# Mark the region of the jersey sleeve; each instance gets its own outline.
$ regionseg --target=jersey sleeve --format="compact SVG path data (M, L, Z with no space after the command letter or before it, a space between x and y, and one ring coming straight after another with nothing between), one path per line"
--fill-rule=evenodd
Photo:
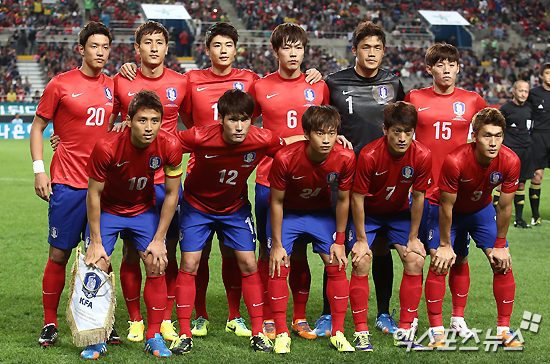
M477 97L476 106L478 111L482 109L487 107L487 105L485 101L480 95L476 93Z
M418 191L425 191L433 185L432 176L432 161L431 152L427 151L421 155L419 159L417 168L419 173L415 179L413 186L413 190Z
M411 92L409 92L405 97L403 101L411 103Z
M353 180L355 173L356 167L356 163L355 156L352 152L353 155L344 162L344 165L340 174L338 184L338 189L341 191L346 191L350 190L353 186Z
M362 194L367 194L370 186L371 177L374 165L374 160L368 157L367 153L360 153L357 163L354 182L353 183L353 191Z
M114 95L113 108L112 115L118 116L119 113L121 108L121 103L119 95L120 95L119 84L119 80L121 76L118 73L114 78Z
M255 101L255 108L253 113L252 118L253 119L260 116L262 114L261 107L258 101L257 102L256 89L256 85L258 81L255 81L251 86L248 91L253 97Z
M277 153L274 158L272 166L269 175L268 179L270 183L270 186L280 191L286 190L287 182L287 170L288 172L287 166L284 162L283 153Z
M458 184L460 173L458 162L451 155L447 155L444 161L441 169L440 176L438 183L440 190L450 193L456 194L458 190Z
M178 131L176 132L176 136L179 141L181 145L182 151L184 153L190 153L194 152L196 144L196 129L197 128L193 127L192 128L184 131Z
M323 93L323 99L321 105L329 105L330 103L330 92L328 86L326 82L324 82Z
M58 77L54 77L47 85L45 89L37 107L36 114L44 118L48 119L52 119L54 115L58 105L61 96L59 88L59 81Z
M286 145L286 143L284 140L273 133L271 131L264 129L264 131L268 131L271 136L271 138L268 150L266 151L266 155L271 156L269 157L274 157L277 152L278 151Z
M399 80L398 82L399 84L396 97L396 101L406 101L405 99L406 95L405 94L403 85L401 81Z
M508 172L502 184L501 189L501 193L513 193L517 190L519 182L519 175L521 166L519 158L515 155L507 160L508 164Z
M175 178L179 177L183 174L182 159L182 149L179 142L175 139L170 138L168 142L167 154L167 160L165 164L164 169L166 176L171 178Z
M110 154L106 144L103 139L99 139L95 145L91 155L88 162L87 168L88 176L99 182L105 182L107 175L107 170L110 164L112 159L112 155Z
M192 87L191 83L187 74L184 74L184 76L187 80L187 84L185 96L184 100L180 108L180 111L182 108L184 113L189 114L192 112Z

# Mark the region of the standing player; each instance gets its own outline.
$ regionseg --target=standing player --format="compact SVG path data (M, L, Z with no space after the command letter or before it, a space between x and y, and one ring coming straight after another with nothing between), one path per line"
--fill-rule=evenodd
M81 67L54 77L46 87L37 109L30 134L30 146L35 176L35 191L38 196L49 203L49 257L45 270L42 284L44 315L44 324L39 341L42 346L54 345L58 335L57 324L57 311L61 294L65 284L65 269L73 248L78 245L86 226L86 199L88 180L85 168L94 145L98 138L107 133L109 119L113 106L113 80L100 73L108 58L112 38L108 28L103 23L90 22L80 31L78 50L83 59ZM62 141L54 154L50 168L51 180L45 173L43 159L43 132L51 119L57 134L61 136Z
M295 244L306 245L309 241L313 241L313 250L321 256L328 274L327 290L331 304L333 320L331 344L340 351L355 351L343 334L343 326L348 300L348 282L345 271L347 262L344 245L345 239L345 232L350 204L349 200L355 169L355 156L353 152L336 143L337 131L340 125L340 116L332 106L310 106L303 115L302 126L306 140L295 143L282 149L274 159L269 177L270 187L270 219L267 225L268 245L270 252L268 292L277 335L273 349L275 353L290 353L290 339L286 321L288 294L287 277L290 269L289 262ZM336 209L336 220L331 209L331 184L338 182L338 193ZM297 320L293 320L293 330Z
M442 167L438 184L439 190L439 229L436 225L430 233L429 247L432 254L431 271L440 274L441 280L436 281L437 287L431 287L434 298L441 308L445 293L445 273L455 262L457 250L468 252L469 239L459 232L467 232L472 236L478 248L483 249L491 265L493 272L493 291L498 311L497 335L504 346L516 348L524 348L510 331L509 325L515 294L515 284L510 253L507 244L506 237L511 218L512 204L517 187L520 170L520 161L516 154L502 144L506 122L501 113L497 109L485 108L476 114L472 121L473 126L472 143L460 146L447 155ZM491 205L492 189L501 184L501 195L495 211ZM433 331L443 330L442 324L434 328L430 318L430 336L434 338ZM426 291L433 282L426 280ZM441 324L441 314L438 318Z
M533 178L534 168L532 164L532 141L529 132L532 122L532 114L531 105L526 102L529 94L529 84L525 81L515 81L513 88L513 100L508 102L503 105L499 109L505 118L506 122L506 128L504 132L504 140L503 144L514 151L520 159L521 163L521 167L518 187L514 199L514 203L516 215L514 223L514 227L530 229L533 228L523 220L522 216L525 199L525 184L526 180ZM500 195L500 188L496 189L493 199L493 205L496 206Z
M263 290L255 258L255 238L253 217L247 195L247 179L264 155L272 156L286 144L270 131L251 126L251 119L254 109L254 99L250 94L234 88L225 92L218 102L219 110L219 124L202 127L196 127L176 134L185 152L194 152L196 158L195 164L185 179L184 197L180 217L180 246L182 253L180 268L177 280L177 312L180 325L180 337L171 345L172 353L181 354L189 352L193 348L192 333L189 325L195 299L195 279L201 258L203 248L214 231L222 236L224 245L234 251L242 279L243 297L250 315L252 332L249 344L257 351L270 352L271 348L269 341L262 332L263 300Z
M358 159L352 197L352 210L357 242L349 244L353 251L358 245L371 246L377 233L385 232L389 244L393 244L401 259L404 267L403 277L400 290L400 313L399 328L405 333L395 345L409 345L415 348L420 347L410 340L414 335L415 328L411 326L416 317L417 310L422 294L422 271L426 254L423 246L418 237L418 230L422 216L425 192L431 184L431 154L428 148L413 139L414 132L417 124L417 113L413 105L402 101L386 106L384 113L384 132L385 136L369 144L362 149ZM362 344L372 352L367 325L367 316L369 289L368 274L371 257L369 247L361 265L354 266L350 285L350 302L356 329L356 348ZM412 187L412 201L409 208L409 192Z
M356 58L355 66L335 73L328 76L325 81L329 87L330 95L330 104L336 107L342 117L342 125L340 133L352 143L357 157L365 145L383 136L383 109L389 103L403 100L405 96L402 84L396 75L380 67L384 55L386 40L385 33L383 28L369 21L361 24L354 30L352 41L353 45L352 51ZM393 273L393 266L391 254L384 238L374 242L373 251L373 278L375 285L378 312L375 327L386 333L394 333L398 327L389 312L389 305L392 293ZM316 321L315 330L318 336L323 336L330 331L330 307L324 290L324 302L323 315ZM324 287L326 287L326 272L324 278Z
M185 76L164 67L164 60L168 50L169 33L162 24L152 21L148 21L140 26L135 32L135 51L141 56L141 66L136 72L136 77L132 82L118 74L114 79L114 109L110 121L113 125L120 111L122 120L126 120L130 103L135 94L141 90L150 90L155 92L161 99L164 109L164 114L161 129L173 135L177 130L178 112L187 127L191 127L188 115L182 112L182 107L185 96L187 84ZM133 241L126 239L126 234L122 232L121 236L124 240L123 257L120 269L120 279L123 292L130 319L130 325L128 339L135 342L142 341L144 327L140 307L140 298L142 278L140 264L140 258L135 249ZM178 268L176 257L176 251L178 239L178 215L176 212L168 230L167 237L168 265L166 269L166 279L168 298L164 319L161 326L161 332L165 340L173 341L178 337L171 322L171 315L174 301ZM155 183L156 205L159 212L163 205L165 190L163 168L156 169Z
M263 129L269 129L282 138L303 134L301 121L303 113L311 106L329 104L329 92L326 83L321 81L312 85L306 81L306 75L300 71L308 41L307 34L299 25L292 23L285 23L276 27L271 36L271 44L279 65L278 71L256 81L250 91L256 101L255 117L262 115ZM310 288L311 276L304 244L299 244L294 251L292 258L292 268L289 274L289 281L293 296L293 309L294 307L292 330L307 339L313 339L317 336L309 327L305 314ZM255 211L257 230L257 238L259 242L259 256L258 265L264 288L264 302L270 302L267 287L269 273L266 227L268 214L269 183L268 178L273 159L266 157L260 161L256 174L255 201ZM275 331L273 319L269 305L264 305L264 333L271 339L275 339Z
M166 347L160 331L167 299L165 276L165 269L168 262L165 237L178 203L182 171L182 151L178 140L167 132L160 130L163 116L163 106L159 97L152 91L141 91L136 93L128 108L127 121L130 128L121 133L111 133L103 137L96 143L87 167L89 178L87 201L88 225L86 236L87 249L84 263L92 266L96 265L104 271L108 270L111 256L119 233L124 231L131 236L139 255L144 263L147 276L144 291L148 323L145 350L158 357L167 357L172 355ZM155 177L157 170L164 167L165 172L165 196L160 213L155 206ZM94 345L89 345L80 355L86 359L96 359L107 350L104 342Z
M416 106L418 114L418 125L416 131L416 139L424 145L429 146L432 153L432 172L434 181L438 181L441 166L446 155L458 146L467 142L470 122L474 114L486 106L485 101L476 93L467 91L456 87L456 77L460 69L459 65L460 55L456 47L448 44L439 43L431 46L427 51L425 58L427 72L433 76L433 83L431 87L410 91L405 100ZM467 252L457 252L458 257L450 272L449 284L452 296L453 307L450 328L455 331L462 337L469 337L471 333L464 320L464 310L466 305L470 282ZM441 306L435 301L433 288L436 280L440 279L433 270L429 270L426 282L425 294L431 327L443 325L435 317L441 317ZM439 208L437 200L433 197L434 189L433 186L426 192L426 197L429 203L425 209L420 231L420 238L425 244L428 240L428 225L431 219L436 226ZM443 338L438 332L438 338ZM467 239L467 235L462 238Z
M542 64L539 76L542 82L540 86L535 87L530 90L528 101L531 105L532 109L533 125L531 132L531 136L533 140L533 162L536 170L535 175L531 182L529 190L529 196L532 213L531 225L536 226L541 226L541 219L539 211L541 187L545 168L549 167L550 155L550 62Z

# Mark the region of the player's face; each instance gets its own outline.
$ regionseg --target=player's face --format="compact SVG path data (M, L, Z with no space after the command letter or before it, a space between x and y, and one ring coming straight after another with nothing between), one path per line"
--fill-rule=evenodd
M251 124L251 119L249 116L241 115L227 115L219 122L223 127L223 139L230 144L235 144L242 143L245 139L249 131Z
M276 53L276 57L279 61L279 67L284 70L290 73L295 72L300 72L300 66L303 61L304 55L304 48L301 42L299 41L295 43L287 43L280 47Z
M390 127L388 131L384 125L383 128L384 133L387 137L389 151L392 156L399 157L404 155L408 149L412 142L413 137L414 133L414 128L407 127L398 124Z
M131 140L132 144L139 148L144 148L150 145L154 141L158 134L161 126L161 115L157 110L141 108L137 111L132 120L127 120L131 129Z
M366 76L371 77L375 75L371 74L378 69L382 61L384 53L384 46L381 40L376 36L369 36L360 41L357 47L358 48L352 47L352 51L356 58L356 71L362 76Z
M163 64L166 55L168 51L168 45L162 33L156 32L156 33L144 35L141 40L139 44L134 44L135 51L139 54L143 63L154 67Z
M544 85L546 85L547 88L550 88L550 69L545 69L543 73L540 76Z
M476 144L476 149L475 153L477 161L483 166L488 165L498 154L502 145L504 135L502 127L488 124L490 125L485 125L478 131L477 135L472 132L472 139Z
M309 142L307 148L307 152L308 156L313 157L313 161L321 160L325 160L330 152L333 148L335 144L337 137L337 130L334 128L328 128L330 129L323 130L311 131L309 134L305 133L305 137Z
M427 72L433 76L434 83L441 88L448 88L455 85L456 77L459 71L459 67L457 62L451 62L448 60L440 60L432 66L426 66Z
M226 67L231 65L234 59L236 53L236 49L235 45L233 41L230 37L221 35L216 35L212 40L209 46L206 50L206 53L210 58L214 66L222 67Z
M529 93L529 87L528 83L524 82L518 82L516 86L513 90L513 95L516 102L517 103L521 105L522 104L527 100Z
M86 65L92 69L101 69L104 67L109 55L110 50L110 46L108 37L102 34L93 34L88 38L86 43L84 47L79 44L78 46L80 54L83 56L83 61Z

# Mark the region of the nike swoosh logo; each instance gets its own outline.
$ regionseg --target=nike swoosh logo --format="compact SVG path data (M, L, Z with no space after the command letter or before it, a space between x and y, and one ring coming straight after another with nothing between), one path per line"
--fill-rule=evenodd
M346 299L350 296L337 297L339 296L334 296L334 299Z
M272 297L270 298L273 300L278 300L286 298L288 296L283 296L281 297L276 297L278 298Z
M349 94L353 92L353 90L351 91L342 91L343 95L345 95Z
M205 87L201 88L197 87L196 91L197 89L197 92L199 92L208 88L209 87Z
M76 94L72 93L72 97L74 98L79 96L83 94L83 93Z
M255 304L254 302L253 307L257 307L262 305L265 303L261 302L263 303Z
M360 313L366 311L366 309L361 309L363 310L356 311L352 311L353 315L354 314Z
M294 175L292 178L295 180L299 180L300 179L305 178L305 176L295 177Z
M206 157L208 159L217 157L219 155L205 155L205 159Z
M57 293L53 292L55 293L48 293L44 291L42 291L43 294L48 295L54 295Z
M157 311L163 311L166 309L164 308L157 308L153 306L154 307L150 307L154 310Z
M469 294L467 293L463 295L457 293L457 296L461 297L465 297Z
M460 178L460 182L468 182L473 180L473 178L467 180L461 179Z
M382 175L387 172L389 171L387 170L383 172L378 173L380 172L375 172L375 175L378 176Z
M240 289L243 287L239 286L231 286L231 289Z
M137 297L133 298L129 298L125 299L127 302L131 302L136 300L140 298L141 297Z
M407 308L407 311L412 313L417 311L419 309L412 310L409 308Z
M309 294L309 291L300 291L297 293L302 294Z
M503 300L503 303L507 304L510 303L514 302L514 300L510 300L510 301Z
M437 299L439 300L428 300L429 303L434 303L440 301L442 301L442 299Z
M175 296L169 296L168 294L167 298L175 298Z
M267 95L266 96L267 99L269 99L273 97L278 95L278 92L277 94Z
M125 164L130 162L131 161L126 161L122 163L117 163L117 167L120 167Z
M137 94L137 92L135 93L128 92L128 96L131 97Z
M183 308L184 307L190 307L190 305L181 305L177 304L177 307Z
M418 108L418 112L420 112L428 109L432 107L426 107L424 108Z

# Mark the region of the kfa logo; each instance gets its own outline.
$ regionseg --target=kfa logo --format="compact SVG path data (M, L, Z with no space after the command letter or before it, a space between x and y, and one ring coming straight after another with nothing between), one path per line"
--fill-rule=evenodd
M249 152L244 155L244 162L247 163L251 163L255 160L256 156L256 153L254 152Z
M50 233L51 237L55 239L56 238L58 237L58 229L55 227L51 227L51 229Z
M392 100L393 100L395 92L393 86L389 84L385 84L387 85L382 85L374 86L372 89L372 95L375 101L379 104L386 104Z
M306 101L311 102L313 102L315 99L315 91L309 88L305 90L304 89L304 94Z
M453 110L456 116L461 116L465 114L465 104L462 102L455 102L453 105Z
M490 178L490 182L493 184L497 184L501 181L502 177L502 175L500 172L496 171L495 171L491 173Z
M149 161L149 167L154 170L158 169L161 165L162 164L162 160L160 157L154 156L155 157L151 157Z
M174 88L168 88L166 91L167 99L171 102L175 102L177 99L177 90Z
M108 87L105 87L104 90L106 97L109 101L112 101L113 99L113 95L111 91Z
M330 172L327 176L326 181L327 179L327 183L333 183L337 181L339 176L339 173L335 172Z
M414 172L414 170L412 167L408 166L404 166L402 169L402 176L407 179L409 179L413 176Z
M82 290L84 294L88 299L96 297L97 294L101 284L101 279L97 274L93 272L88 272L85 276L83 280L83 286Z
M242 91L244 91L244 84L241 82L237 82L233 83L233 89L238 89Z

